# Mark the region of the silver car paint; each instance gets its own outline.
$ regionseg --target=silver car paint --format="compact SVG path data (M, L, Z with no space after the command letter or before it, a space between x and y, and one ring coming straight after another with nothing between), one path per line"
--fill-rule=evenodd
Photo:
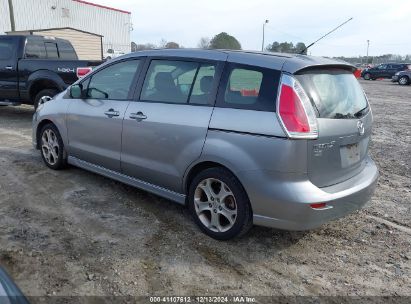
M68 107L66 119L68 143L68 150L70 155L77 158L114 171L121 172L120 162L121 140L124 116L130 101L110 100L99 100L93 99L85 100L73 99ZM104 113L111 109L117 112L119 116L109 117Z
M309 175L311 158L308 152L317 141L287 139L274 113L218 108L174 105L190 108L191 115L204 115L199 123L187 117L169 116L171 111L164 111L159 114L147 104L131 102L133 109L125 114L125 125L128 130L123 136L123 145L127 147L120 173L107 167L104 161L100 165L92 158L85 160L72 156L69 148L69 163L149 191L183 204L187 190L187 179L192 168L204 162L215 162L226 167L236 175L244 187L250 199L254 216L254 224L287 229L309 229L359 208L369 200L376 183L378 172L375 165L369 157L365 155L362 164L363 170L332 186L320 188L311 181ZM176 50L144 51L123 56L113 61L142 56L164 56L209 59L277 68L290 73L312 66L332 65L352 69L350 65L326 59L303 56L283 55L265 55L243 52ZM47 103L35 114L33 122L33 143L37 144L36 137L39 126L45 119L54 122L62 135L66 147L70 147L66 122L68 105L73 101L60 96ZM163 150L158 151L147 144L142 152L143 157L132 153L134 148L138 151L138 142L141 135L161 149L170 149L170 156ZM142 123L128 120L127 115L143 108L148 118ZM310 208L309 203L327 202L327 208L320 210ZM185 130L182 134L189 138L177 138L184 126L188 129L194 126L194 130ZM211 119L208 132L205 132L205 123L211 114ZM366 131L369 135L371 121L366 121ZM91 135L103 130L84 130ZM162 130L162 125L174 131L167 135L167 130ZM176 140L185 146L172 145L172 140ZM151 129L137 129L145 125ZM145 170L145 174L140 174L140 169ZM323 128L324 135L327 129Z
M125 116L123 127L122 138L123 143L121 160L123 173L156 185L160 185L175 192L183 193L182 180L188 166L200 157L204 144L213 107L207 106L194 106L183 104L169 104L150 102L132 102L129 107ZM141 112L148 118L140 121L130 118L130 114Z

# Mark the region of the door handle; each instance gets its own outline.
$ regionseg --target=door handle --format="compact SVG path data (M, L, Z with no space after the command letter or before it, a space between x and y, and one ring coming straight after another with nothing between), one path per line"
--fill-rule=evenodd
M134 119L138 121L144 120L148 118L146 117L148 116L144 115L141 111L136 113L131 113L129 116L130 119Z
M114 109L110 109L107 111L103 113L110 118L119 116L120 114L120 112L118 111L114 111Z
M13 70L13 67L11 66L6 66L5 69L7 70L11 70L9 71Z

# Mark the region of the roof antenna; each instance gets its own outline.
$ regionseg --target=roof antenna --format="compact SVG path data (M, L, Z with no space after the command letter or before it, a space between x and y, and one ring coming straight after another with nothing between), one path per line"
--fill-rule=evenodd
M353 19L353 17L352 17L347 20L330 31L315 41L309 45L298 54L304 54L308 49L309 48L319 41L324 38L344 25Z

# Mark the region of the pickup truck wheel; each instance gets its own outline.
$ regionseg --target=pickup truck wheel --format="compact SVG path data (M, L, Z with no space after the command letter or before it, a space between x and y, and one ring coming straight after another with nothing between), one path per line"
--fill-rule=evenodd
M363 76L364 80L370 80L371 79L370 75L371 77L370 73L365 73Z
M406 76L401 76L398 81L400 85L408 85L409 83L409 78Z
M67 154L65 151L63 141L57 128L54 124L46 124L41 130L39 140L39 144L42 158L45 164L50 168L55 170L59 170L65 168L67 164Z
M39 105L49 101L56 95L58 94L58 91L54 89L44 89L37 94L34 101L34 108L37 109Z

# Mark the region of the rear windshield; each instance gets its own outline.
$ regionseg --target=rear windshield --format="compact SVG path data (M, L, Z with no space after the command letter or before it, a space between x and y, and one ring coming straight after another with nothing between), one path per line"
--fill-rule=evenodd
M351 72L343 70L317 70L303 73L296 76L310 97L311 101L318 111L319 117L324 118L343 119L358 118L364 115L368 112L368 104L364 93L358 81Z

